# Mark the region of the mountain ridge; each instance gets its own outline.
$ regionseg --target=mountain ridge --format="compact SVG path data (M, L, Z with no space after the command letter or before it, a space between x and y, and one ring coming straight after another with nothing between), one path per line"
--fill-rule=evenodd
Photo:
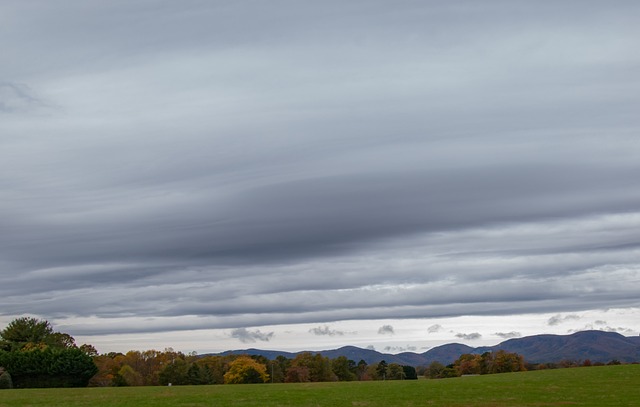
M344 346L339 348L319 351L309 351L291 352L250 348L251 349L230 350L218 353L211 353L201 356L207 356L239 354L260 355L272 360L279 356L283 356L290 359L303 352L319 353L331 359L344 356L356 362L363 360L368 364L377 363L383 360L388 363L397 363L402 365L419 366L425 366L435 361L445 364L453 363L461 354L468 353L480 354L489 351L503 350L520 354L530 363L551 363L566 360L599 362L604 363L614 360L627 363L640 361L640 336L627 337L618 333L592 330L565 335L543 334L505 340L497 345L491 346L474 347L458 343L449 343L432 348L423 353L405 352L397 354L382 353L371 349L366 349L353 346Z

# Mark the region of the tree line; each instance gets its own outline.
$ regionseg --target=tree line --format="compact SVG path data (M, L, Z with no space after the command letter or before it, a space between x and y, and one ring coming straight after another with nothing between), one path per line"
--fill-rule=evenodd
M237 355L200 357L194 353L188 355L170 348L160 351L154 350L99 354L93 346L88 344L77 346L73 337L68 334L54 331L49 321L23 316L12 321L0 333L0 388L110 386L183 385L250 383L280 383L367 380L394 380L417 379L415 368L382 361L370 366L363 360L357 363L343 356L331 360L318 353L302 353L291 359L280 356L272 360L259 356Z
M482 354L463 354L451 365L445 366L439 362L435 361L423 370L425 377L433 379L455 377L467 375L479 375L525 371L527 370L523 356L516 353L512 353L502 350L495 352L486 352Z
M523 371L553 369L584 367L612 365L618 365L623 364L618 360L614 359L605 364L601 362L593 362L589 359L583 360L572 360L566 359L558 362L538 363L530 363L526 362L523 356L516 353L511 353L503 350L499 350L495 352L486 352L482 354L463 354L453 363L446 366L436 360L427 366L421 366L417 367L418 374L423 375L427 378L434 379L457 377L467 375L480 375Z
M304 352L291 359L280 355L273 360L257 355L226 355L202 356L177 352L169 348L164 350L130 351L125 354L119 353L109 353L93 357L99 371L89 382L89 386L122 386L175 385L228 384L315 382L370 380L404 380L417 379L416 368L392 363L388 364L384 361L369 365L363 359L357 363L344 356L331 359L318 353Z
M356 363L344 356L331 359L318 353L303 352L290 359L280 355L272 360L257 355L210 355L200 356L194 353L186 354L168 348L162 351L153 350L100 354L89 343L77 346L73 337L68 334L54 331L49 322L27 317L13 320L0 334L0 388L111 386L196 385L251 383L278 383L383 380L408 380L417 379L419 375L433 379L472 375L491 374L560 367L591 366L591 361L577 362L564 361L559 364L526 364L522 356L502 350L480 354L463 354L452 364L445 366L438 362L432 362L429 366L417 368L383 361L368 365L363 359Z

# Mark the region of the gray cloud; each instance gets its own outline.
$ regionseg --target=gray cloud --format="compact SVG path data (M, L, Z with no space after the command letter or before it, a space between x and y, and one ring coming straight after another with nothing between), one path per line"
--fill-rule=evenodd
M166 0L138 4L116 0L88 8L73 0L55 3L3 2L0 13L7 15L0 77L0 316L31 314L57 319L73 333L155 332L297 323L323 324L342 320L550 313L549 327L569 322L573 312L610 307L638 307L637 276L640 269L640 189L637 134L639 105L637 4L628 1L615 8L594 3L533 4L497 1L452 6L441 2L407 3L392 8L382 1L302 3L282 0L266 5L242 2L180 5ZM320 336L338 333L321 324L309 332ZM76 318L98 318L98 322L71 322Z
M472 333L468 333L470 334L464 333L457 333L455 336L455 337L466 340L477 340L482 338L482 335L479 333L476 332Z
M42 107L46 107L46 103L45 103L37 97L29 86L20 83L0 82L0 113L11 113L28 112Z
M523 335L519 332L513 331L509 332L497 332L493 334L501 338L506 339L518 338L522 336Z
M388 334L392 335L395 333L394 330L393 326L389 325L382 325L378 330L378 334L382 335L386 335Z
M427 330L428 333L434 333L439 332L444 328L439 324L436 324L429 326Z
M633 329L625 327L611 327L607 326L604 330L605 330L609 332L616 332L625 335L636 335L637 331Z
M259 330L250 331L245 328L234 329L231 333L231 337L239 340L244 343L255 343L256 341L260 341L267 342L274 336L274 332L264 333Z
M309 330L309 332L315 335L320 336L343 336L345 333L342 331L330 329L327 325L324 326L316 327Z
M578 329L571 329L566 331L569 333L573 333L588 330L598 330L608 332L614 332L619 333L623 335L636 335L636 331L634 329L623 327L614 327L600 323L604 321L595 321L594 324L587 324L582 327Z
M563 316L559 314L550 318L547 322L548 325L553 326L561 324L568 321L575 321L580 319L579 315L572 314L564 316Z

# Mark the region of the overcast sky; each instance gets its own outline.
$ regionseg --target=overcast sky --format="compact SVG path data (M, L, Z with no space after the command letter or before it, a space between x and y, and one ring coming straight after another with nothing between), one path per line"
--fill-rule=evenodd
M592 328L637 335L640 327L640 3L636 1L335 1L3 0L0 5L0 326L26 314L50 320L54 327L104 351L172 347L185 351L216 351L249 346L282 349L318 349L350 344L382 350L424 349L445 342L479 343L538 333L563 333Z

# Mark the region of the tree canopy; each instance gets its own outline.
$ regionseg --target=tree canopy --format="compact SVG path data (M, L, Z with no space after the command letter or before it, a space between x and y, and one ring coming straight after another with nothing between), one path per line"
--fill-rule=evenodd
M48 347L59 348L70 348L75 347L75 339L68 334L54 331L51 325L48 321L30 317L22 317L12 320L0 333L0 349L7 351L25 350L38 348L43 349Z
M224 374L224 382L227 384L240 384L263 383L267 382L269 380L269 376L266 371L266 366L247 356L241 356L230 363L228 372Z
M17 388L34 387L86 387L89 381L98 371L90 353L95 352L95 348L90 345L84 345L78 348L73 337L68 334L54 331L49 321L28 317L22 317L11 321L0 333L0 365L4 370L3 374L10 374L3 380L12 379L12 385Z

